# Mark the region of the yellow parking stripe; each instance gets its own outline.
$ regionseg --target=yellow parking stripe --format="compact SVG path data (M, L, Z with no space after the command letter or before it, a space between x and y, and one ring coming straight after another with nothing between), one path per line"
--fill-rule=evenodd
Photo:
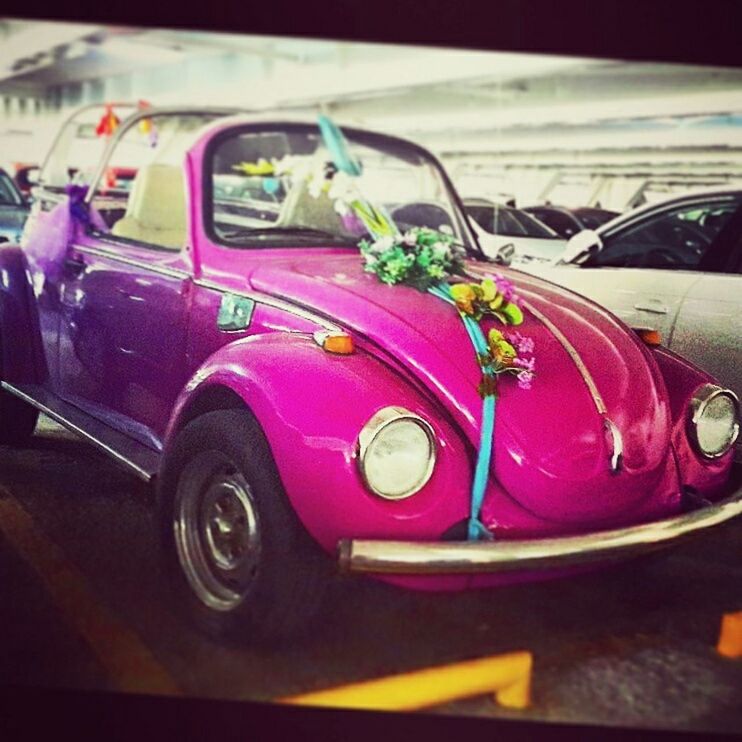
M494 692L499 705L511 708L523 709L529 705L532 658L531 652L520 651L511 653L422 670L374 680L366 681L326 690L280 699L282 703L302 705L371 710L412 711L449 702L460 699Z
M59 547L46 537L18 501L5 488L0 488L0 532L39 575L52 599L66 620L86 641L117 687L122 691L159 694L178 695L180 691L168 672L161 666L136 634L94 598L83 575L73 566Z

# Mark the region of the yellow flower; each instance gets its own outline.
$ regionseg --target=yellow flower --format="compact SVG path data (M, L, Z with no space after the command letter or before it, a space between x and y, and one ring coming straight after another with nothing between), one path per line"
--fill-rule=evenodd
M472 303L477 298L473 287L469 284L456 284L450 287L451 295L455 302L458 310L466 314L471 315L475 312Z

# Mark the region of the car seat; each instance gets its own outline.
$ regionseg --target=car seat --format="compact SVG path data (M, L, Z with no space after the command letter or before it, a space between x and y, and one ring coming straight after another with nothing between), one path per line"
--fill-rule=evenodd
M113 225L112 234L118 236L174 250L182 248L186 239L186 200L185 185L182 169L178 166L162 164L152 164L139 169L133 183L126 211L125 216Z
M294 184L283 203L277 220L273 226L280 227L308 227L342 235L346 233L341 217L335 209L333 201L324 190L316 197L310 193L308 182L302 180Z

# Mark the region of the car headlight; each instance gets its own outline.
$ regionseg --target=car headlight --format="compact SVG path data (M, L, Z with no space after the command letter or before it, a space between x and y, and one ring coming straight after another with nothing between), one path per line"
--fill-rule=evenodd
M387 407L376 413L364 426L359 436L359 461L361 473L368 488L380 497L394 500L406 498L418 492L429 480L435 464L435 438L431 425L415 414L399 407Z
M717 458L727 452L736 442L739 432L739 417L740 409L738 397L731 391L712 384L705 384L692 397L690 408L691 416L689 430L692 440L701 454L708 458Z

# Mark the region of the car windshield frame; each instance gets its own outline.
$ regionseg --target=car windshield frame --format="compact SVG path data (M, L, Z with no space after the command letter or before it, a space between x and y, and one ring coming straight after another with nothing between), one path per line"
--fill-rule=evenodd
M266 238L236 242L224 239L214 228L213 165L216 151L224 141L245 134L282 131L300 133L320 133L319 127L309 122L288 121L277 119L273 121L263 121L235 125L217 133L208 143L203 153L201 178L202 194L202 227L207 238L216 245L237 250L295 247L345 247L358 249L359 242L367 237L349 237L345 240L340 234L336 240L298 234L290 237L286 234L267 235ZM473 230L468 223L462 201L445 169L436 157L426 149L406 140L392 136L357 128L342 126L342 131L352 148L353 143L388 152L403 161L421 160L435 170L450 204L456 230L462 239L459 243L465 250L468 257L488 261Z
M9 207L17 207L19 208L25 206L25 201L19 189L9 174L4 170L0 170L0 180L2 180L4 186L3 191L7 190L11 197L11 202L7 202L3 199L0 198L0 206Z

